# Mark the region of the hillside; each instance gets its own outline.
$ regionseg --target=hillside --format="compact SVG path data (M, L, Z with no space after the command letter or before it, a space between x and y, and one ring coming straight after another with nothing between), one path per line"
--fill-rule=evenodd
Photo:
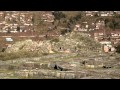
M61 53L59 52L66 53L86 53L87 55L86 51L90 53L93 52L99 53L101 50L102 52L101 45L90 38L89 38L87 34L75 32L70 32L72 33L67 33L67 34L62 36L62 35L57 38L51 40L35 41L29 40L21 41L17 42L11 46L12 47L7 48L5 52L8 53L16 53L21 51L30 52L32 51L33 54L35 52L41 54L47 53L45 54L54 53Z
M0 53L0 78L5 79L14 79L48 79L96 79L118 79L120 78L120 74L119 70L120 66L120 61L119 63L120 58L119 54L112 56L108 54L103 53L101 49L101 45L90 38L89 38L87 34L80 33L76 32L71 32L59 37L59 38L54 39L50 40L37 41L28 40L16 42L16 43L12 45L12 47L6 49L6 51L2 53Z
M23 14L27 15L27 16L28 20L24 21L26 23L19 22L19 19L18 21L21 26L25 25L28 29L21 27L28 31L26 32L8 33L3 33L7 36L11 35L15 37L11 38L14 40L10 46L1 50L0 55L0 79L120 79L120 57L119 53L107 53L103 52L102 47L102 45L98 42L94 41L94 39L90 38L89 34L87 33L83 33L78 31L74 31L73 29L76 24L80 24L84 26L83 22L84 23L88 22L88 25L92 25L90 24L93 23L97 22L102 19L110 19L110 22L113 22L111 18L117 18L115 17L104 17L104 15L101 19L101 16L93 15L93 17L89 16L85 17L85 12L79 11L66 11L68 12L62 11L58 12L46 11L45 12L41 11L35 11L31 12L27 11L31 14L30 15L23 11ZM32 21L33 26L31 27L27 26L26 24L30 20L28 17L32 15L33 16ZM4 41L6 44L4 36L0 40L3 45ZM6 22L11 23L7 17ZM21 35L26 36L28 35L28 37L24 37L20 38ZM103 28L109 28L109 24ZM7 13L5 14L9 16L9 12L5 12ZM33 38L29 36L33 35ZM0 34L1 36L4 34ZM46 18L47 15L47 20Z

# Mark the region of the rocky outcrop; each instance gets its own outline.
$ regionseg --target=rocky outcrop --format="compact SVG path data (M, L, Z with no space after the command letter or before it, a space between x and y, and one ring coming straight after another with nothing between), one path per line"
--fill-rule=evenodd
M51 49L51 45L49 41L40 41L38 42L30 40L24 40L26 41L15 42L17 43L13 44L11 48L7 48L6 52L10 53L13 52L24 51L28 52L26 51L32 52L37 51L39 53L54 53Z
M31 52L37 51L39 53L53 53L57 52L68 53L74 53L78 52L83 53L87 51L88 53L101 51L101 45L88 37L86 34L81 33L77 32L78 33L74 32L71 32L73 33L67 33L67 34L63 36L59 36L58 40L57 41L53 40L49 41L51 40L37 41L27 40L19 42L17 42L10 47L12 48L7 48L6 52L17 52L22 50L25 51L31 51L29 52L33 51Z

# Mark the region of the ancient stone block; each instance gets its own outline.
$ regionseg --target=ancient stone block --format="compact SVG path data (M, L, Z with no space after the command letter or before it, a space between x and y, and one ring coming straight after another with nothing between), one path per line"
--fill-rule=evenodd
M60 78L60 73L58 72L56 72L56 77L59 78Z
M61 79L64 79L65 77L65 73L61 73L60 76Z
M75 75L71 73L66 73L65 78L66 79L74 79L75 77Z

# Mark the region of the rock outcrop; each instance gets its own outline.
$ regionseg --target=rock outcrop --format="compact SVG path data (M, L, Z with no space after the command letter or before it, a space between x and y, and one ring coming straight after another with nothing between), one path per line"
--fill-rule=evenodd
M13 52L17 52L22 50L25 51L33 51L31 52L37 51L39 53L51 53L60 52L67 53L71 53L82 52L80 53L86 52L84 53L89 52L96 52L101 51L101 45L93 40L85 34L77 32L78 33L74 32L71 32L73 33L67 33L67 34L63 36L58 36L60 37L56 40L58 41L52 40L36 41L28 40L17 42L10 47L9 49L9 46L6 50L6 52L10 53Z

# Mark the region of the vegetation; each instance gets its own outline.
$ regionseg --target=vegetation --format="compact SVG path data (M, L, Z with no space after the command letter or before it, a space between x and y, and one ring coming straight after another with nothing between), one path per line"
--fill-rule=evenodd
M120 53L120 43L116 48L116 52L119 53Z
M63 35L69 31L66 29L63 30L61 30L61 34Z
M63 13L59 11L56 11L52 13L55 17L55 20L60 20L62 18L66 18L66 15Z
M13 53L0 52L0 60L8 60L20 58L27 57L35 57L40 56L41 54L40 54L37 52L29 52L21 50L19 52ZM49 55L47 53L43 53L42 55L47 55Z
M100 16L96 13L95 12L94 17L98 17Z
M69 31L66 30L62 30L58 28L60 27L69 28L71 32L71 30L73 30L75 24L82 24L82 22L88 22L89 25L91 25L91 23L95 23L99 20L101 20L105 21L105 27L103 28L108 28L113 30L118 29L120 29L120 15L115 13L114 12L114 16L107 17L101 16L103 17L99 16L100 12L96 13L98 12L94 13L94 16L92 17L86 17L84 12L82 11L53 11L52 13L54 16L54 22L49 23L45 22L42 19L41 21L41 17L40 19L41 15L40 13L42 12L37 12L33 13L33 17L32 20L35 26L34 25L35 31L36 31L40 34L46 34L48 30L48 28L49 26L54 27L56 27L52 29L51 32L55 32L55 31L59 34L63 34L63 35Z
M59 39L57 38L53 39L52 38L51 42L59 42Z
M114 18L120 18L120 15L114 12Z

